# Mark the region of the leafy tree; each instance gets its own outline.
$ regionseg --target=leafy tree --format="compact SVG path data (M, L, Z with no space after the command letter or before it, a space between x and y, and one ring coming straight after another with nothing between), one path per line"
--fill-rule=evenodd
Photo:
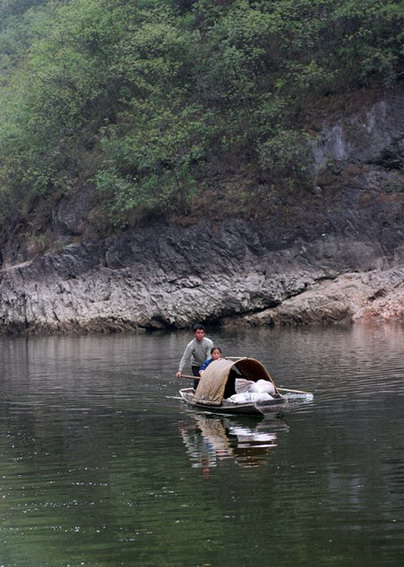
M271 184L306 184L310 167L307 151L306 116L322 97L373 85L391 85L402 78L404 14L401 0L356 0L47 0L0 0L0 17L0 201L2 214L28 212L36 199L51 199L88 183L94 183L115 224L124 224L133 212L186 210L197 195L198 180L202 174L209 175L209 162L246 159L253 176L264 174Z

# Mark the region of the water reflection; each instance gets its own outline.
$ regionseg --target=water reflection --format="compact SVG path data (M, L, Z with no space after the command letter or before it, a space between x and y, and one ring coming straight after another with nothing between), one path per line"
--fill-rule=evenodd
M280 420L255 419L248 421L237 420L233 418L215 417L207 415L193 414L192 420L187 423L181 422L178 427L193 467L201 469L203 478L209 478L212 469L218 466L227 459L232 459L242 466L250 468L266 464L270 454L277 446L277 431L288 431L288 426Z

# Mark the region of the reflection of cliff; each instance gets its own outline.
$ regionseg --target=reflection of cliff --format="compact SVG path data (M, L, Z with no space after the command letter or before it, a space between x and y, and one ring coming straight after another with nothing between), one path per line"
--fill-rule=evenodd
M193 467L203 468L203 476L209 476L210 469L217 466L224 459L232 458L245 467L253 467L266 463L270 451L276 447L277 434L275 430L288 428L285 424L279 423L275 426L266 422L253 425L223 418L195 415L192 423L180 425L180 431Z

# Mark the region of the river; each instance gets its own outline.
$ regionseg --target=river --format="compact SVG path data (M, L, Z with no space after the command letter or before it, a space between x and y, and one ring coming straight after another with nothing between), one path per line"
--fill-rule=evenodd
M0 563L1 567L240 566L275 565L279 567L302 566L371 567L398 566L404 563L404 327L378 326L318 329L212 329L208 334L228 356L253 356L265 364L278 385L313 392L313 401L303 400L277 418L227 418L196 414L178 399L178 388L190 383L173 377L189 334L184 332L68 337L0 338Z

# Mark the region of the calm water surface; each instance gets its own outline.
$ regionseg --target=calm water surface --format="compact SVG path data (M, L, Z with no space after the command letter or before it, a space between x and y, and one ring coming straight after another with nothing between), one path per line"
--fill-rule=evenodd
M109 566L253 566L257 565L367 567L404 565L404 328L382 326L357 329L218 331L208 333L229 356L246 355L258 358L267 366L278 385L313 391L315 400L294 405L280 418L225 418L198 414L186 408L177 398L179 388L190 384L173 376L190 333L111 336L0 339L0 567Z

